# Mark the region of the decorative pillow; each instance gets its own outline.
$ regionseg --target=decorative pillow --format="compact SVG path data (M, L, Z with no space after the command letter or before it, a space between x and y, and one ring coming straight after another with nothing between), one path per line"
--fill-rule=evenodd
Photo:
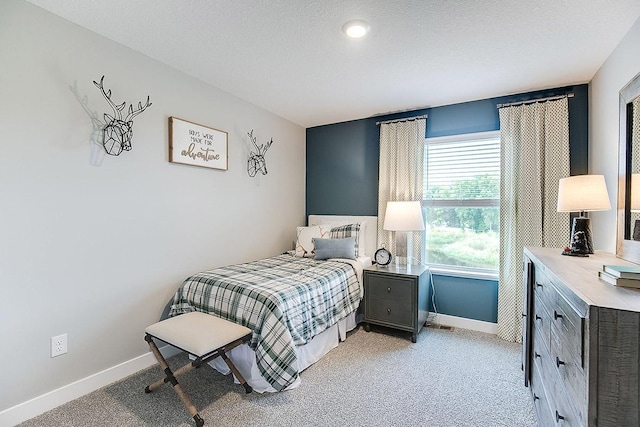
M314 249L313 238L324 238L329 237L329 235L331 228L327 226L317 225L306 227L296 227L297 236L296 239L295 256L300 257L312 257L314 254Z
M355 251L356 246L355 243L355 237L346 237L348 238L336 239L332 239L314 238L313 241L315 248L315 260L325 260L331 258L339 258L354 259L356 258Z
M351 237L355 238L355 257L357 258L360 253L360 231L361 223L355 223L334 227L332 228L329 237L332 239L341 239ZM361 252L364 253L364 251Z
M356 240L357 244L357 256L363 256L367 255L366 252L366 242L365 244L366 228L367 223L368 222L364 221L359 223L360 227ZM348 221L347 221L323 221L318 224L324 226L328 226L331 228L335 228L341 226L351 225L356 224Z

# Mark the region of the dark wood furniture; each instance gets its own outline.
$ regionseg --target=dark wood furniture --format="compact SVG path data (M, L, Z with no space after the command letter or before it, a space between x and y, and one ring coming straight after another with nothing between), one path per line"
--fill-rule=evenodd
M370 331L370 323L411 332L411 339L414 344L417 340L417 335L427 319L429 307L430 293L430 285L428 268L420 265L406 266L398 266L393 263L385 267L372 266L365 269L363 275L365 302L364 319L366 332Z
M524 248L523 366L525 386L530 387L539 426L636 426L640 424L640 290L613 286L599 280L598 275L604 264L631 264L603 251L587 257L562 257L560 248Z

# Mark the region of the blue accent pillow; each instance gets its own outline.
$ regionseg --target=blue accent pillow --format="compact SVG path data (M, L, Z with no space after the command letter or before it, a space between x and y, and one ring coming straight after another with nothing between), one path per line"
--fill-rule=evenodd
M315 260L325 260L331 258L338 258L355 259L355 237L349 237L341 239L330 239L314 238L313 242L315 249Z

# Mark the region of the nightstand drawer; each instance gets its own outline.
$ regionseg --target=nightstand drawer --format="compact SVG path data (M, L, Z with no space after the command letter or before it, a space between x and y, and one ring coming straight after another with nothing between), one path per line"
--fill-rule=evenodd
M412 300L412 293L415 286L414 282L405 278L397 278L392 276L374 275L372 274L368 276L367 291L371 298L379 298L387 300L404 301L410 303ZM410 309L409 305L406 309Z
M412 328L415 326L413 320L415 316L411 309L411 304L406 302L379 298L371 298L367 300L372 303L366 306L367 311L366 316L369 319L378 321L387 324L392 324Z

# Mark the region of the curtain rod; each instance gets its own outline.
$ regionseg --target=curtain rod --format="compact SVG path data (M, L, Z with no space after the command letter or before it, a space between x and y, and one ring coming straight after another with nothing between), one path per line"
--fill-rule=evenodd
M543 102L565 98L573 98L575 94L571 92L564 95L553 96L542 98L534 99L523 101L512 102L512 103L497 104L497 108L501 108L511 106L521 105L526 104L539 102Z
M384 124L389 123L394 123L399 122L410 121L420 119L425 119L429 116L425 114L425 115L416 116L404 118L395 119L391 120L383 121L376 122L376 125Z

